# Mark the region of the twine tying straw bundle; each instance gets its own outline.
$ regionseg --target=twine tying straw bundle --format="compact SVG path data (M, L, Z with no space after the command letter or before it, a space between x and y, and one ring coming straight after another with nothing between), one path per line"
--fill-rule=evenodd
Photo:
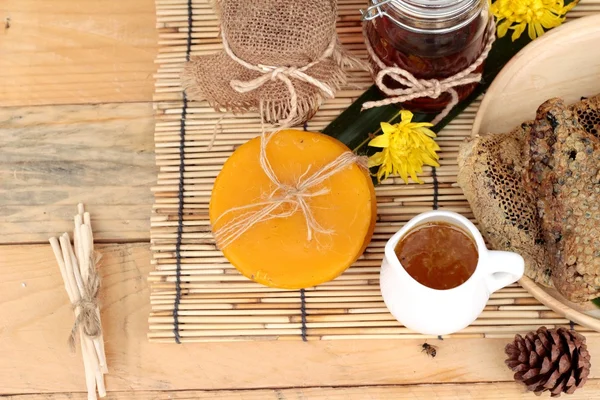
M380 69L376 77L375 82L379 89L387 95L392 97L377 101L370 101L363 103L362 110L393 104L406 102L418 98L426 97L435 99L445 92L451 94L451 100L448 104L432 121L434 125L440 122L458 103L459 99L455 87L481 82L482 77L481 73L473 73L486 59L496 38L495 33L496 24L491 17L486 30L487 40L486 45L478 58L469 66L457 74L441 80L433 79L418 79L409 72L401 68L387 66L376 54L373 49L366 33L366 24L363 25L363 32L367 52ZM406 88L400 89L391 89L382 82L388 76Z
M100 257L94 256L95 260L90 260L91 267L89 272L88 279L81 283L81 298L73 304L73 309L76 310L77 315L71 331L69 342L72 351L75 351L75 340L79 326L85 335L93 339L98 338L101 333L101 325L99 316L97 310L98 310L97 297L100 286L100 278L96 271L95 266Z
M106 397L106 392L103 375L108 373L97 298L100 285L100 280L96 267L100 257L94 250L90 216L88 212L84 212L83 204L78 204L78 213L74 218L75 225L74 236L74 251L71 245L69 236L66 232L58 238L54 237L49 240L61 272L65 287L75 314L75 321L71 330L68 342L73 352L75 348L75 340L78 333L79 335L85 371L88 400L97 400L96 389L100 397Z

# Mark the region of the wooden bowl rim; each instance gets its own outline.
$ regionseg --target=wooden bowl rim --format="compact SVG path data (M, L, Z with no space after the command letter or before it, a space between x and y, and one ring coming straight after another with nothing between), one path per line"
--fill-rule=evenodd
M600 319L595 318L584 313L576 310L564 303L547 292L539 285L531 279L523 275L519 282L521 285L539 301L556 312L562 315L569 320L586 327L594 330L600 332Z
M480 134L480 129L484 115L496 93L501 93L506 85L514 75L518 74L522 66L528 63L532 59L525 57L531 53L534 54L542 52L544 48L552 46L553 42L562 38L564 33L571 31L576 32L582 35L586 35L589 29L597 29L600 25L600 14L585 16L573 21L568 22L544 34L544 35L528 44L522 49L505 65L487 90L477 111L472 128L471 136L474 137Z

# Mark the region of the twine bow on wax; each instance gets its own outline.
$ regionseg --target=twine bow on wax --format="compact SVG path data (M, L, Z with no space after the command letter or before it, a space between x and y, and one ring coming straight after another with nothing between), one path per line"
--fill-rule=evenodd
M90 260L91 266L86 282L81 282L82 293L80 299L74 302L72 306L76 314L76 318L71 331L68 342L71 349L75 351L75 341L78 329L81 326L83 334L93 339L99 337L102 332L101 327L101 323L97 313L98 301L98 296L100 285L100 279L95 267L96 263L99 261L99 257ZM79 279L76 274L77 279Z
M379 89L390 98L377 101L370 101L363 103L362 110L393 104L401 103L422 97L436 99L443 93L451 94L451 100L432 122L435 125L448 115L451 109L458 104L459 99L458 94L454 88L465 85L480 82L483 74L474 72L486 59L495 40L495 21L491 18L486 31L487 40L486 45L478 58L464 70L454 75L444 79L418 79L409 72L401 68L393 66L387 66L376 54L373 49L366 33L366 24L362 26L367 52L380 69L376 77L375 82ZM383 81L388 76L404 88L393 89L386 86Z
M259 223L278 218L287 218L300 211L305 219L307 230L307 240L311 241L314 233L332 234L333 232L321 226L315 217L308 202L310 198L327 194L331 191L325 187L315 190L320 185L337 173L353 164L357 164L361 168L367 168L367 158L363 156L358 156L348 150L326 165L309 175L311 171L311 166L298 178L296 183L292 185L281 182L275 173L266 155L266 148L269 141L277 132L266 134L263 129L259 159L261 167L275 188L265 200L248 205L232 208L223 213L215 222L215 224L225 216L235 212L243 211L239 216L235 217L214 232L216 243L221 250L228 246L255 225ZM289 205L288 209L280 209L285 205Z

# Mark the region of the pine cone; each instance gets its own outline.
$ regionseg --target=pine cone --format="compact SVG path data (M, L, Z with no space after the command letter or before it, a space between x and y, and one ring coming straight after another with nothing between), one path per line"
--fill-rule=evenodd
M575 331L562 328L548 330L546 327L541 327L535 332L529 332L524 338L517 334L513 343L506 345L505 352L509 357L504 363L515 372L514 379L525 384L528 390L540 395L545 391L551 391L551 397L558 397L563 392L570 394L584 385L587 380L590 369L590 355L587 349L585 337Z

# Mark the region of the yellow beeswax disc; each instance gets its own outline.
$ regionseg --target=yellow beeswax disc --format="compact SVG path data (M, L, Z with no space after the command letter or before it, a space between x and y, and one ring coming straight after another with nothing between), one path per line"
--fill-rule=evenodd
M340 275L363 253L373 234L376 217L376 202L374 189L369 173L353 163L309 191L316 192L326 187L330 192L306 199L316 220L320 225L332 233L314 233L311 241L307 240L307 225L303 213L299 211L288 217L268 220L256 224L234 241L223 249L224 256L245 276L257 282L272 287L291 289L311 287L333 279ZM261 138L257 137L238 148L226 162L216 180L212 193L209 211L213 232L248 210L231 212L220 218L227 210L264 201L277 188L260 167L259 156ZM309 176L350 149L336 139L322 134L295 130L283 130L273 136L267 145L267 157L278 179L284 184L293 185L303 176ZM277 212L289 210L291 205L281 205Z

